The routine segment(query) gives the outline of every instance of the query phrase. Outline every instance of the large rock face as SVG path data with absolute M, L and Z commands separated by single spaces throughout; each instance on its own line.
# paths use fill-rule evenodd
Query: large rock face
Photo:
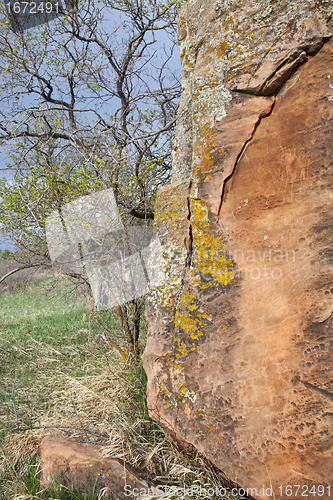
M 296 498 L 312 493 L 327 499 L 333 478 L 333 247 L 333 43 L 331 37 L 333 1 L 267 1 L 190 0 L 182 9 L 179 24 L 179 36 L 183 73 L 183 92 L 175 140 L 172 184 L 161 190 L 157 201 L 155 221 L 162 245 L 152 258 L 158 274 L 159 286 L 149 294 L 147 308 L 149 334 L 144 363 L 148 378 L 148 396 L 151 415 L 186 443 L 193 445 L 235 482 L 259 498 Z

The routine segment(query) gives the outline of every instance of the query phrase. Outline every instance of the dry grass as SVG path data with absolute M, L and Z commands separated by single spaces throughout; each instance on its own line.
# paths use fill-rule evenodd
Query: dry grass
M 43 435 L 51 431 L 62 432 L 80 441 L 98 442 L 103 445 L 103 455 L 122 459 L 134 466 L 145 476 L 158 485 L 168 485 L 169 491 L 157 498 L 173 499 L 198 498 L 215 498 L 210 494 L 204 495 L 205 486 L 222 489 L 225 483 L 200 457 L 190 457 L 180 451 L 160 427 L 149 418 L 145 404 L 144 379 L 142 372 L 126 365 L 111 352 L 99 332 L 89 328 L 89 310 L 73 309 L 64 293 L 56 295 L 53 300 L 44 304 L 44 314 L 40 309 L 44 294 L 32 284 L 21 298 L 16 288 L 12 293 L 12 303 L 9 295 L 0 294 L 5 306 L 0 327 L 0 366 L 8 357 L 8 353 L 15 354 L 12 363 L 2 375 L 2 410 L 0 414 L 0 426 L 2 433 L 0 464 L 0 498 L 7 500 L 38 500 L 45 497 L 27 492 L 25 477 L 32 461 L 38 464 L 40 442 Z M 196 485 L 202 487 L 202 495 L 188 494 L 188 489 Z M 67 314 L 72 314 L 70 323 L 60 322 Z M 16 308 L 16 316 L 12 321 L 10 311 Z M 53 317 L 59 318 L 53 323 Z M 225 498 L 233 498 L 228 494 Z
M 77 378 L 66 376 L 58 372 L 57 387 L 49 395 L 43 406 L 36 410 L 34 425 L 46 426 L 45 428 L 32 430 L 18 437 L 15 433 L 8 435 L 6 442 L 7 449 L 6 458 L 1 463 L 2 474 L 10 466 L 20 477 L 26 472 L 26 468 L 32 457 L 37 457 L 41 438 L 47 432 L 51 430 L 48 426 L 56 426 L 61 429 L 66 426 L 72 427 L 62 431 L 67 435 L 82 441 L 100 442 L 104 445 L 102 455 L 122 459 L 134 466 L 157 485 L 170 485 L 168 493 L 157 498 L 188 498 L 188 493 L 184 494 L 184 484 L 188 488 L 196 484 L 204 489 L 207 484 L 212 488 L 223 488 L 225 482 L 216 476 L 213 470 L 208 468 L 206 463 L 198 457 L 192 458 L 183 454 L 160 428 L 148 418 L 145 409 L 132 399 L 133 392 L 136 388 L 135 384 L 126 378 L 127 367 L 118 362 L 118 367 L 105 356 L 103 364 L 104 368 L 98 376 L 88 376 Z M 200 498 L 212 498 L 211 495 L 200 495 Z M 198 498 L 195 494 L 192 498 Z

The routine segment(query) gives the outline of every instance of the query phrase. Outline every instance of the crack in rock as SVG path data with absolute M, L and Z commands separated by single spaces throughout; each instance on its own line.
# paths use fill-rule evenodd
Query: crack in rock
M 295 69 L 307 61 L 309 56 L 315 55 L 321 49 L 325 42 L 331 40 L 332 34 L 327 32 L 313 36 L 311 40 L 302 42 L 298 42 L 297 46 L 291 49 L 285 48 L 281 51 L 281 55 L 275 67 L 272 62 L 266 59 L 260 65 L 253 73 L 246 73 L 234 78 L 230 86 L 230 90 L 234 92 L 242 93 L 259 96 L 270 96 L 276 93 L 287 80 Z
M 278 91 L 296 68 L 308 60 L 307 52 L 297 49 L 290 54 L 278 65 L 276 69 L 269 74 L 262 82 L 258 84 L 258 79 L 255 74 L 253 77 L 247 74 L 242 76 L 230 86 L 230 91 L 259 96 L 270 96 Z
M 176 300 L 176 305 L 175 309 L 177 312 L 179 305 L 180 301 L 184 290 L 187 273 L 190 268 L 192 263 L 193 249 L 193 237 L 191 219 L 191 203 L 190 199 L 192 182 L 190 182 L 188 189 L 188 194 L 187 198 L 188 210 L 187 220 L 190 222 L 189 227 L 189 231 L 188 235 L 184 239 L 184 243 L 187 250 L 187 256 L 186 256 L 184 268 L 182 272 L 181 280 L 181 284 Z
M 322 389 L 308 382 L 301 380 L 299 381 L 303 384 L 304 384 L 305 387 L 311 390 L 318 392 L 329 399 L 329 400 L 333 402 L 333 393 L 325 389 Z
M 270 116 L 272 113 L 276 102 L 274 97 L 274 99 L 269 110 L 259 115 L 257 121 L 254 125 L 253 130 L 250 137 L 244 143 L 242 147 L 240 152 L 237 157 L 231 172 L 225 179 L 223 183 L 220 203 L 218 211 L 218 216 L 220 216 L 221 211 L 226 191 L 227 184 L 230 180 L 233 175 L 238 164 L 246 149 L 248 145 L 252 140 L 263 118 Z

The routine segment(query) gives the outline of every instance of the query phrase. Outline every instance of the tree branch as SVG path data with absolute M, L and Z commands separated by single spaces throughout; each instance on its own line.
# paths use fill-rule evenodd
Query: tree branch
M 133 209 L 128 213 L 133 216 L 140 219 L 154 219 L 154 212 L 146 212 L 138 211 L 134 209 Z
M 21 270 L 30 268 L 35 267 L 39 267 L 44 266 L 51 267 L 50 265 L 38 263 L 34 263 L 36 264 L 29 264 L 16 268 L 13 270 L 9 272 L 0 278 L 0 283 L 1 283 L 7 278 L 13 274 Z

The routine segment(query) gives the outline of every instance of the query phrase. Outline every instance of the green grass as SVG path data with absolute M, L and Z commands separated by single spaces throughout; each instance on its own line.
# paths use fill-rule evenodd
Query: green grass
M 24 415 L 28 407 L 34 406 L 39 410 L 46 411 L 50 405 L 48 395 L 56 385 L 55 381 L 60 371 L 62 376 L 81 377 L 101 374 L 101 366 L 91 361 L 96 345 L 89 343 L 89 309 L 86 298 L 83 293 L 69 293 L 73 286 L 69 280 L 64 280 L 52 289 L 53 277 L 42 275 L 28 286 L 0 290 L 0 395 L 2 406 L 0 428 L 2 441 L 8 436 L 10 429 L 15 430 L 16 411 L 20 427 L 36 425 L 37 421 L 32 421 L 28 414 Z M 84 498 L 61 487 L 40 493 L 43 489 L 40 483 L 38 465 L 33 463 L 22 477 L 12 467 L 0 480 L 0 498 L 8 499 L 8 484 L 20 483 L 21 493 L 42 500 L 52 498 L 62 500 L 74 500 Z M 5 482 L 7 485 L 3 494 Z
M 52 291 L 48 291 L 48 279 L 42 276 L 39 281 L 24 289 L 18 289 L 14 292 L 5 290 L 0 293 L 0 385 L 2 393 L 11 389 L 15 379 L 21 389 L 32 387 L 37 379 L 47 377 L 61 365 L 63 371 L 75 376 L 84 376 L 87 372 L 86 360 L 89 331 L 89 310 L 82 297 L 69 294 L 70 284 L 65 282 Z

